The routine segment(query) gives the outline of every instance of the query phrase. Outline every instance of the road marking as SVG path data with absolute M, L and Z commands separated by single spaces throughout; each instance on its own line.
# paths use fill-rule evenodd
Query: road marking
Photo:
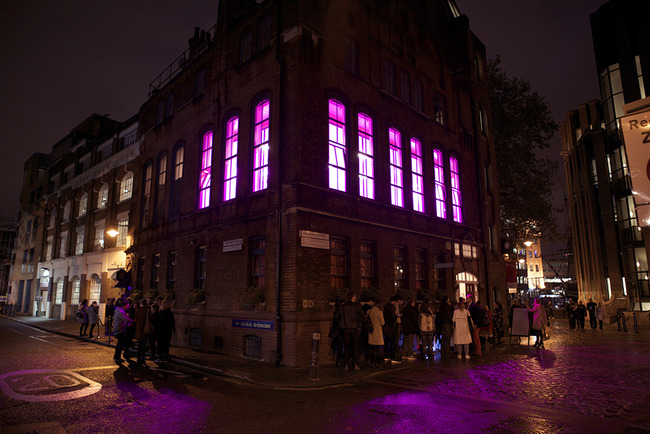
M 15 329 L 11 328 L 9 328 L 9 330 L 21 335 L 25 334 Z
M 35 336 L 30 336 L 28 337 L 45 343 L 46 343 L 54 345 L 53 343 Z
M 60 401 L 81 398 L 98 392 L 102 388 L 101 384 L 93 381 L 74 372 L 67 370 L 43 369 L 18 371 L 0 375 L 0 389 L 7 397 L 18 400 L 31 402 L 52 401 Z

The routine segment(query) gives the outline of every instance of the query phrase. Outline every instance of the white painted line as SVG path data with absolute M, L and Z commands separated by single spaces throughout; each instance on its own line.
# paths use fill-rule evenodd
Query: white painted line
M 35 336 L 30 336 L 28 337 L 45 343 L 47 343 L 52 345 L 56 345 L 54 344 L 53 343 L 48 341 Z

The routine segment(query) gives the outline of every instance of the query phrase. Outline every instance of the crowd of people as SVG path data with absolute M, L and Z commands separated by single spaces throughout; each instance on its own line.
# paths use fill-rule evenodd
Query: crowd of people
M 589 319 L 590 326 L 595 332 L 598 328 L 603 331 L 603 322 L 606 315 L 606 311 L 602 301 L 595 303 L 592 298 L 589 298 L 588 303 L 585 305 L 582 300 L 575 301 L 574 299 L 570 299 L 570 302 L 564 307 L 569 321 L 569 326 L 571 330 L 584 330 L 587 316 Z
M 131 356 L 130 349 L 134 346 L 137 350 L 137 364 L 146 364 L 147 352 L 151 361 L 160 362 L 169 361 L 170 342 L 175 329 L 175 321 L 171 302 L 160 297 L 155 300 L 148 298 L 140 300 L 133 300 L 123 294 L 119 299 L 109 298 L 106 303 L 105 314 L 105 336 L 115 336 L 116 342 L 114 357 L 115 363 L 122 363 L 124 358 L 130 362 Z M 100 319 L 99 308 L 95 300 L 89 305 L 88 299 L 84 299 L 80 304 L 76 317 L 80 325 L 79 335 L 94 338 L 93 332 L 95 327 L 102 324 Z
M 438 351 L 443 358 L 470 359 L 470 353 L 480 356 L 483 345 L 495 346 L 500 344 L 504 333 L 504 308 L 498 301 L 492 311 L 471 295 L 454 302 L 443 296 L 438 304 L 411 298 L 404 300 L 398 295 L 391 297 L 383 307 L 378 298 L 373 297 L 360 303 L 355 293 L 351 293 L 346 301 L 336 300 L 329 335 L 337 366 L 344 367 L 351 371 L 360 370 L 362 366 L 371 367 L 378 367 L 385 363 L 400 363 L 404 360 L 412 360 L 419 356 L 426 359 L 433 357 Z

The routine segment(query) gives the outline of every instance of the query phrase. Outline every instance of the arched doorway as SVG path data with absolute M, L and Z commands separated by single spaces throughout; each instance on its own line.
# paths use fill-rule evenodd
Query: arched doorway
M 461 297 L 466 298 L 469 293 L 474 297 L 474 300 L 478 300 L 478 290 L 477 292 L 478 281 L 477 277 L 471 273 L 467 272 L 461 272 L 456 275 L 457 288 L 456 295 L 456 299 L 459 299 Z

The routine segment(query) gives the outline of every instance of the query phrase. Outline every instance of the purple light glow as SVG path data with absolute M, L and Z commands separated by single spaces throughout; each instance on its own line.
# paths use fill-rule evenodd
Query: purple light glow
M 420 212 L 425 212 L 424 205 L 424 190 L 423 171 L 422 158 L 421 143 L 415 138 L 411 138 L 411 164 L 412 178 L 413 200 L 413 210 Z
M 435 192 L 436 208 L 436 213 L 437 217 L 445 219 L 446 217 L 446 190 L 444 178 L 443 161 L 441 150 L 433 149 L 434 163 Z
M 238 117 L 233 117 L 227 122 L 226 131 L 225 153 L 224 170 L 223 200 L 226 201 L 230 200 L 236 197 L 237 171 L 238 136 Z
M 452 201 L 453 219 L 455 222 L 462 223 L 463 219 L 462 212 L 462 198 L 460 186 L 458 163 L 456 159 L 450 156 L 450 175 L 451 183 Z
M 390 176 L 391 188 L 391 203 L 396 206 L 403 207 L 403 187 L 402 166 L 401 133 L 397 130 L 390 127 L 389 132 Z
M 331 99 L 328 103 L 329 120 L 328 137 L 329 144 L 328 148 L 329 160 L 328 158 L 329 174 L 329 188 L 337 190 L 346 192 L 346 170 L 347 152 L 345 136 L 345 106 L 338 101 Z
M 203 140 L 199 186 L 199 209 L 203 209 L 209 206 L 210 202 L 211 169 L 212 155 L 213 132 L 209 131 L 203 136 Z
M 261 191 L 268 187 L 268 167 L 269 163 L 268 159 L 269 145 L 269 121 L 270 103 L 267 99 L 256 105 L 255 114 L 254 139 L 253 158 L 253 192 Z
M 375 198 L 374 179 L 373 143 L 372 130 L 372 119 L 367 115 L 359 112 L 358 117 L 359 164 L 359 192 L 362 197 L 373 199 Z

